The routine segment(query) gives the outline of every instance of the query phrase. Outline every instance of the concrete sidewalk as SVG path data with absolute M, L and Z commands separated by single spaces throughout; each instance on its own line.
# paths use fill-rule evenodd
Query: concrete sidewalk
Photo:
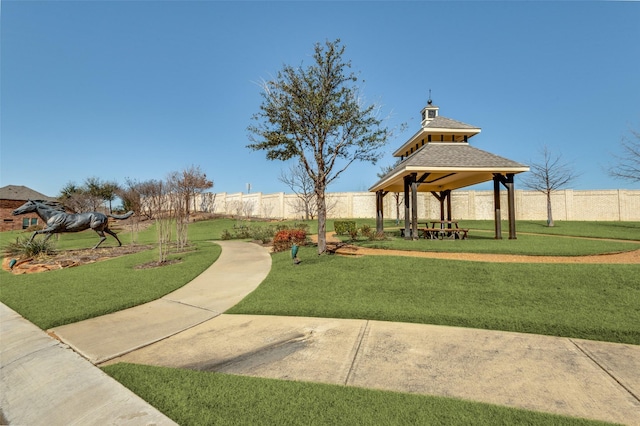
M 0 423 L 7 422 L 11 425 L 47 426 L 64 425 L 167 425 L 175 423 L 93 365 L 168 337 L 215 317 L 238 302 L 261 283 L 270 270 L 271 257 L 265 249 L 254 244 L 220 241 L 223 250 L 215 264 L 186 286 L 158 300 L 116 313 L 49 330 L 50 335 L 56 335 L 63 343 L 53 338 L 6 306 L 0 303 Z
M 222 315 L 175 336 L 111 361 L 119 361 L 279 379 L 306 381 L 458 398 L 539 411 L 640 426 L 640 346 L 615 344 L 555 337 L 440 326 L 361 320 L 233 315 Z
M 39 426 L 68 425 L 86 426 L 121 425 L 176 425 L 173 421 L 63 344 L 50 337 L 40 329 L 3 304 L 0 304 L 0 333 L 1 337 L 0 358 L 0 424 Z
M 640 425 L 640 346 L 617 344 L 544 336 L 440 326 L 360 320 L 237 315 L 219 315 L 255 288 L 269 272 L 271 258 L 265 249 L 254 244 L 221 241 L 223 251 L 219 260 L 193 282 L 158 301 L 111 315 L 57 328 L 50 331 L 95 364 L 107 364 L 121 361 L 280 379 L 318 382 L 459 398 L 540 411 L 634 425 Z M 11 382 L 5 387 L 5 380 L 17 361 L 6 364 L 4 359 L 19 359 L 22 351 L 31 352 L 31 364 L 24 367 L 46 376 L 55 364 L 48 364 L 48 356 L 15 343 L 11 358 L 5 356 L 5 327 L 3 318 L 2 371 L 2 410 L 11 424 L 75 424 L 71 422 L 57 422 L 50 415 L 52 407 L 61 407 L 59 391 L 53 385 L 56 380 L 28 377 L 25 382 L 12 372 Z M 88 418 L 96 424 L 128 424 L 121 420 L 122 410 L 90 411 L 91 405 L 109 406 L 103 396 L 90 397 L 91 392 L 78 386 L 86 401 L 81 406 L 65 407 L 67 418 L 85 424 Z M 61 361 L 72 373 L 66 388 L 73 389 L 73 383 L 85 381 L 85 365 L 113 387 L 115 382 L 68 349 L 74 360 Z M 25 393 L 44 400 L 27 419 L 23 410 L 32 408 L 15 401 Z M 31 332 L 62 350 L 61 345 L 37 328 Z M 150 424 L 157 421 L 141 416 L 135 424 Z
M 55 328 L 49 331 L 93 363 L 97 364 L 166 338 L 217 316 L 237 303 L 259 285 L 269 273 L 271 266 L 271 257 L 266 249 L 255 244 L 236 241 L 218 241 L 222 248 L 221 255 L 213 265 L 185 286 L 157 300 L 138 306 L 111 314 Z

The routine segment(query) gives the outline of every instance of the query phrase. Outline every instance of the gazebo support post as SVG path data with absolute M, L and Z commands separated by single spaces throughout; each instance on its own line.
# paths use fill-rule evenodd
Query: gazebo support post
M 507 189 L 508 195 L 508 205 L 509 227 L 509 239 L 517 239 L 516 232 L 515 208 L 514 179 L 514 174 L 507 174 L 504 182 L 503 183 Z
M 410 220 L 410 211 L 409 180 L 410 176 L 405 176 L 404 179 L 404 239 L 411 239 Z
M 447 221 L 451 221 L 452 219 L 452 211 L 451 194 L 452 190 L 447 190 L 445 191 L 447 203 Z M 451 228 L 451 223 L 449 223 L 447 227 Z
M 412 231 L 411 235 L 414 240 L 419 239 L 418 230 L 418 225 L 417 220 L 418 222 L 417 201 L 417 183 L 416 178 L 417 174 L 413 173 L 410 180 L 411 182 L 411 211 Z
M 506 175 L 506 177 L 498 174 L 494 174 L 494 201 L 496 213 L 495 219 L 496 239 L 501 239 L 501 225 L 500 202 L 500 182 L 504 185 L 507 190 L 509 230 L 509 239 L 517 239 L 516 232 L 515 207 L 514 175 L 511 173 Z
M 407 239 L 418 239 L 417 222 L 417 190 L 416 173 L 413 173 L 404 177 L 404 199 L 405 215 L 404 238 Z
M 501 230 L 501 219 L 500 196 L 500 174 L 494 174 L 493 183 L 494 181 L 494 213 L 495 211 L 494 220 L 495 234 L 494 239 L 502 239 Z
M 376 191 L 376 232 L 379 234 L 384 232 L 384 226 L 383 219 L 384 221 L 383 202 L 383 198 L 385 194 L 382 190 Z

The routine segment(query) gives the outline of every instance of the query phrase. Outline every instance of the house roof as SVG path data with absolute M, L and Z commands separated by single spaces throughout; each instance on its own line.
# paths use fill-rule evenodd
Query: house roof
M 475 148 L 464 142 L 432 142 L 426 144 L 402 161 L 391 171 L 384 176 L 368 190 L 374 192 L 379 190 L 397 192 L 404 191 L 404 177 L 413 173 L 417 174 L 418 185 L 417 190 L 423 192 L 450 190 L 472 185 L 493 179 L 495 173 L 504 174 L 525 172 L 529 170 L 528 166 L 488 152 Z
M 56 198 L 49 197 L 43 194 L 24 186 L 8 185 L 0 188 L 0 199 L 8 200 L 12 200 L 25 201 L 30 199 L 39 200 L 53 200 Z

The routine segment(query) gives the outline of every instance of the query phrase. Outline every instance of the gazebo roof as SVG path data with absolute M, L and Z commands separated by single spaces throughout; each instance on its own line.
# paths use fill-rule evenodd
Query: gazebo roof
M 381 191 L 400 192 L 404 191 L 404 177 L 415 172 L 418 184 L 417 191 L 424 192 L 452 190 L 491 180 L 496 173 L 503 174 L 514 174 L 528 171 L 529 167 L 525 165 L 473 147 L 465 142 L 429 142 L 402 161 L 368 190 L 372 192 Z

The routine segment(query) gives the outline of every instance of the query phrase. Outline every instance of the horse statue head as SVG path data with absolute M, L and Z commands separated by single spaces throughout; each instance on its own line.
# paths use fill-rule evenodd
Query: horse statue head
M 12 215 L 19 215 L 33 212 L 37 212 L 39 206 L 43 206 L 49 209 L 64 212 L 64 206 L 60 203 L 56 201 L 42 200 L 29 200 L 25 203 L 16 209 L 12 211 Z

